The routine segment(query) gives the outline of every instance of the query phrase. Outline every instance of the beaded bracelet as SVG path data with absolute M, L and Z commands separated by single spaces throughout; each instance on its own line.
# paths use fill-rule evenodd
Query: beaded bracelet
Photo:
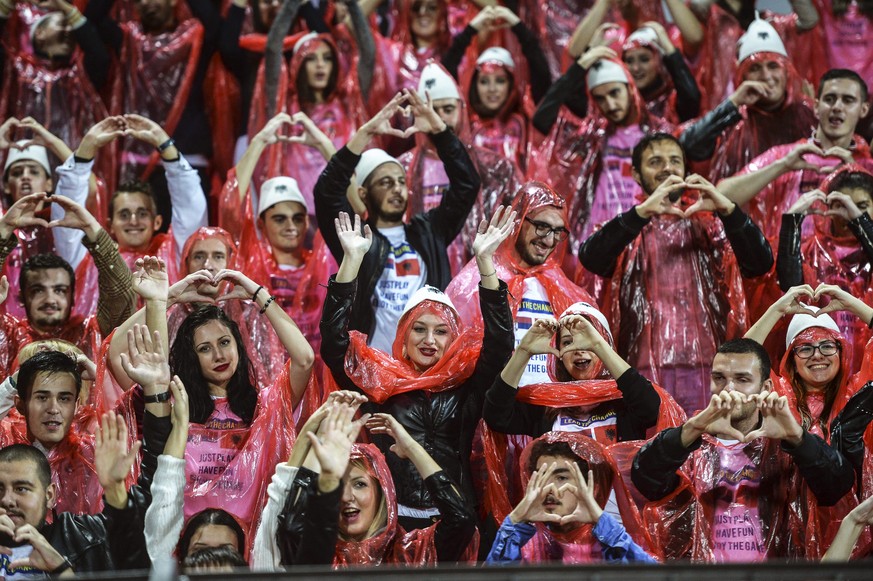
M 275 300 L 275 296 L 270 296 L 270 297 L 265 303 L 263 307 L 260 311 L 260 314 L 264 314 L 271 303 Z

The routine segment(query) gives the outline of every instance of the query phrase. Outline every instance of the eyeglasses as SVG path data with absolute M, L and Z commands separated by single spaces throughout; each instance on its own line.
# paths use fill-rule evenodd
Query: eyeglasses
M 817 345 L 812 345 L 806 344 L 795 347 L 794 352 L 800 359 L 807 359 L 812 357 L 817 349 L 820 352 L 822 356 L 831 356 L 835 354 L 839 351 L 839 345 L 835 342 L 824 342 Z
M 570 231 L 563 227 L 553 228 L 550 224 L 525 218 L 526 221 L 533 225 L 537 237 L 542 238 L 546 238 L 552 233 L 557 243 L 567 239 Z
M 128 222 L 135 216 L 138 221 L 144 221 L 152 218 L 153 214 L 150 210 L 140 209 L 134 212 L 125 209 L 118 212 L 117 219 L 122 222 Z

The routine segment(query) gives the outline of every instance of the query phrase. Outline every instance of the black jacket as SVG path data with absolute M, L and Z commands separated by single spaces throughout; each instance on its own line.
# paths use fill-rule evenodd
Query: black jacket
M 431 137 L 449 178 L 449 187 L 444 194 L 439 206 L 427 212 L 414 215 L 404 227 L 407 241 L 418 252 L 426 266 L 427 284 L 443 290 L 447 287 L 452 277 L 447 251 L 448 246 L 460 232 L 480 190 L 480 179 L 465 147 L 451 131 L 448 129 Z M 360 157 L 343 147 L 330 160 L 314 187 L 315 209 L 319 229 L 337 264 L 342 261 L 343 251 L 336 232 L 334 221 L 340 212 L 354 214 L 345 194 Z M 373 242 L 363 261 L 358 276 L 361 286 L 354 307 L 355 316 L 351 320 L 351 328 L 370 335 L 375 327 L 375 316 L 372 301 L 377 283 L 384 269 L 391 247 L 389 241 L 376 229 L 375 220 L 371 218 L 370 225 L 373 232 Z
M 714 155 L 718 141 L 725 130 L 738 124 L 743 117 L 740 111 L 729 99 L 725 99 L 722 103 L 685 129 L 679 137 L 679 141 L 689 160 L 696 161 L 704 161 L 709 159 Z
M 364 404 L 363 411 L 388 413 L 395 417 L 445 471 L 451 480 L 458 483 L 462 493 L 471 506 L 476 506 L 469 463 L 474 432 L 481 418 L 485 392 L 506 364 L 514 346 L 513 322 L 505 282 L 498 291 L 479 288 L 480 303 L 484 324 L 483 346 L 472 375 L 457 388 L 436 393 L 421 391 L 406 392 L 391 397 L 381 404 Z M 338 283 L 333 278 L 329 283 L 321 324 L 322 341 L 321 356 L 340 388 L 361 391 L 346 374 L 344 363 L 349 343 L 348 327 L 357 283 Z M 398 458 L 389 448 L 394 441 L 388 436 L 373 436 L 372 440 L 384 454 L 396 486 L 398 504 L 421 509 L 434 507 L 434 503 L 412 462 Z
M 650 381 L 631 368 L 626 371 L 616 381 L 617 387 L 622 393 L 622 398 L 601 403 L 589 413 L 595 415 L 603 411 L 616 411 L 615 441 L 621 441 L 645 439 L 647 430 L 657 423 L 660 400 Z M 535 438 L 552 430 L 553 418 L 547 415 L 548 407 L 522 402 L 516 399 L 517 389 L 507 384 L 499 375 L 486 394 L 483 416 L 489 427 L 498 432 L 510 434 L 525 434 Z
M 776 262 L 776 268 L 779 285 L 782 291 L 786 291 L 791 287 L 803 284 L 803 257 L 801 253 L 801 242 L 803 214 L 789 214 L 785 213 L 782 217 L 779 239 L 779 245 Z M 848 227 L 857 239 L 860 247 L 859 251 L 865 255 L 868 262 L 873 262 L 873 220 L 865 211 L 861 216 L 848 222 Z
M 337 541 L 339 516 L 343 486 L 328 494 L 320 494 L 317 486 L 318 474 L 304 468 L 300 468 L 292 484 L 283 509 L 278 518 L 277 542 L 280 552 L 282 565 L 330 565 L 334 562 Z M 440 471 L 423 480 L 441 515 L 435 531 L 434 543 L 439 562 L 457 562 L 466 551 L 475 531 L 475 517 L 444 471 Z M 402 529 L 398 526 L 397 533 L 402 534 Z
M 701 448 L 702 438 L 698 438 L 688 449 L 681 444 L 681 426 L 664 430 L 642 447 L 634 459 L 631 474 L 634 486 L 649 500 L 660 500 L 676 489 L 680 482 L 678 471 L 692 453 Z M 804 431 L 801 443 L 794 448 L 781 444 L 782 450 L 790 455 L 808 487 L 814 494 L 820 506 L 833 506 L 851 489 L 855 478 L 851 465 L 842 454 L 824 442 L 821 438 Z
M 866 448 L 864 441 L 864 434 L 873 417 L 873 382 L 869 382 L 856 392 L 834 420 L 830 429 L 831 446 L 847 458 L 854 468 L 858 485 L 857 489 L 859 496 L 861 493 L 861 479 Z

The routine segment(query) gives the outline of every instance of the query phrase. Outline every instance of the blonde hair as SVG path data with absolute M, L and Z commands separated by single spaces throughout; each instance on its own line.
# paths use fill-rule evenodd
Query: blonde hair
M 18 364 L 20 365 L 41 351 L 56 351 L 70 355 L 74 359 L 80 355 L 84 355 L 80 348 L 74 344 L 60 339 L 47 339 L 29 343 L 19 350 L 17 358 Z
M 378 493 L 378 498 L 379 506 L 375 513 L 372 521 L 366 532 L 365 540 L 373 537 L 386 527 L 388 514 L 386 500 L 380 483 L 368 461 L 364 458 L 353 458 L 349 464 L 349 471 L 353 468 L 357 468 L 368 475 L 376 485 Z M 339 536 L 343 541 L 354 541 L 354 539 L 348 538 L 340 531 Z

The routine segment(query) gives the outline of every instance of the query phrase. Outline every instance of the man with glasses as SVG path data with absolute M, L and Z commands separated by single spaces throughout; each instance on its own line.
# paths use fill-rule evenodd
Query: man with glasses
M 57 170 L 59 177 L 57 193 L 84 205 L 87 196 L 90 176 L 97 151 L 121 136 L 128 136 L 149 144 L 159 152 L 166 175 L 172 208 L 172 224 L 166 233 L 159 233 L 163 222 L 149 185 L 137 181 L 120 184 L 109 200 L 107 230 L 116 242 L 126 263 L 132 268 L 137 260 L 147 255 L 154 255 L 164 259 L 171 282 L 177 280 L 181 251 L 188 237 L 199 228 L 206 225 L 206 203 L 198 173 L 183 157 L 168 134 L 155 121 L 136 115 L 125 115 L 108 118 L 93 126 L 84 137 L 77 150 Z M 96 308 L 97 270 L 92 260 L 88 258 L 81 243 L 82 231 L 67 229 L 54 229 L 56 252 L 77 270 L 77 312 L 90 315 Z
M 708 400 L 709 366 L 719 344 L 727 338 L 741 333 L 749 324 L 741 277 L 751 278 L 765 275 L 773 265 L 772 250 L 758 227 L 736 206 L 700 175 L 686 175 L 684 151 L 675 137 L 662 132 L 645 136 L 632 152 L 633 176 L 643 189 L 645 200 L 614 218 L 583 243 L 578 254 L 583 267 L 608 280 L 607 301 L 603 310 L 611 314 L 617 351 L 644 376 L 666 389 L 689 413 L 705 407 Z

